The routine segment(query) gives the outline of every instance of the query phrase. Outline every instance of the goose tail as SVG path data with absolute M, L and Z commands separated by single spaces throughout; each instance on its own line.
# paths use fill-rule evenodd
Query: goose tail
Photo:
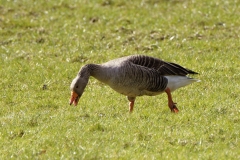
M 172 75 L 174 76 L 164 76 L 168 79 L 168 83 L 166 88 L 169 88 L 171 91 L 172 92 L 177 89 L 188 85 L 195 82 L 200 82 L 200 80 L 192 78 L 185 76 L 176 76 Z

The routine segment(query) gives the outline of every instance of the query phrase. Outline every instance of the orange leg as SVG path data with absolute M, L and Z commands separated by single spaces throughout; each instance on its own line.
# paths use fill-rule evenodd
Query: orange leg
M 129 102 L 130 100 L 129 105 L 129 112 L 131 113 L 133 110 L 135 99 L 135 97 L 128 97 Z
M 178 113 L 179 111 L 175 104 L 177 104 L 173 102 L 171 92 L 169 88 L 166 88 L 165 92 L 167 93 L 168 99 L 168 105 L 171 111 L 171 112 Z
M 134 101 L 130 101 L 129 104 L 129 112 L 131 113 L 133 110 L 134 105 Z

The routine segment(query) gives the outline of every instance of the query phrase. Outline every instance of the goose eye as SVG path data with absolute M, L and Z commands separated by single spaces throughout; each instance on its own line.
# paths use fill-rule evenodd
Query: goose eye
M 78 88 L 78 85 L 75 87 Z

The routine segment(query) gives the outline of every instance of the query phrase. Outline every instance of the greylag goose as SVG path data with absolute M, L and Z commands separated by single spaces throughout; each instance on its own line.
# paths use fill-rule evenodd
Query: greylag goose
M 82 67 L 77 75 L 73 80 L 70 86 L 71 93 L 70 104 L 77 105 L 79 100 L 82 95 L 87 84 L 90 76 L 92 76 L 102 82 L 110 86 L 111 88 L 127 97 L 129 101 L 129 111 L 132 112 L 133 110 L 135 100 L 137 96 L 144 96 L 142 95 L 154 96 L 165 92 L 168 97 L 168 105 L 171 111 L 176 113 L 179 111 L 172 99 L 171 92 L 181 87 L 183 87 L 199 80 L 187 77 L 186 74 L 198 74 L 191 70 L 184 68 L 177 64 L 163 61 L 163 60 L 143 55 L 132 55 L 112 60 L 102 64 L 87 64 Z

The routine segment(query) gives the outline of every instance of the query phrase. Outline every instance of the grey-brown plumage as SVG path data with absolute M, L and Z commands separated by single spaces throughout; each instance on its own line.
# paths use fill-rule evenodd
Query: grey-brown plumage
M 133 55 L 112 60 L 101 65 L 97 64 L 88 64 L 82 67 L 79 72 L 76 78 L 72 82 L 70 88 L 72 92 L 72 96 L 70 100 L 70 104 L 74 103 L 76 106 L 88 82 L 89 77 L 92 76 L 104 83 L 110 86 L 111 88 L 120 93 L 127 96 L 130 103 L 130 111 L 132 111 L 135 99 L 138 96 L 147 95 L 152 96 L 160 94 L 166 92 L 168 96 L 170 110 L 174 112 L 179 112 L 174 102 L 172 101 L 171 92 L 180 87 L 182 87 L 192 83 L 199 80 L 186 77 L 187 74 L 198 74 L 191 70 L 185 68 L 177 64 L 173 63 L 166 62 L 162 60 L 155 58 L 143 55 Z

